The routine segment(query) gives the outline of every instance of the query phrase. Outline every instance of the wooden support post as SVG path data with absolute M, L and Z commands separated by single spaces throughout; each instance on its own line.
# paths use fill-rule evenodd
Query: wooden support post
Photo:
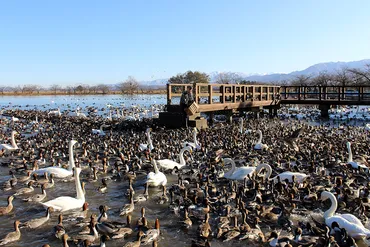
M 306 94 L 307 88 L 308 87 L 304 86 L 303 91 L 303 99 L 306 100 Z
M 343 101 L 345 98 L 344 91 L 345 93 L 345 87 L 341 87 L 341 96 Z
M 330 105 L 319 105 L 319 108 L 321 112 L 321 117 L 324 118 L 328 118 L 329 116 L 328 112 L 330 107 Z
M 361 87 L 358 87 L 358 101 L 361 101 L 361 94 L 362 96 L 361 91 Z
M 168 82 L 167 87 L 167 105 L 171 105 L 171 97 L 172 97 L 171 93 L 171 89 L 172 89 L 170 84 Z
M 212 104 L 213 102 L 213 89 L 212 85 L 208 85 L 208 96 L 209 94 L 208 100 L 208 104 Z
M 301 98 L 301 88 L 302 87 L 298 86 L 298 99 L 300 102 Z
M 247 86 L 244 85 L 242 86 L 243 90 L 243 97 L 242 102 L 245 102 L 247 99 L 247 90 L 248 90 Z
M 339 87 L 338 90 L 338 101 L 341 101 L 341 87 Z
M 287 87 L 284 87 L 285 95 L 285 99 L 289 98 L 288 97 L 287 92 Z
M 199 104 L 198 103 L 199 100 L 198 97 L 199 94 L 198 93 L 199 89 L 197 84 L 195 84 L 194 92 L 195 91 L 194 97 L 195 103 Z
M 321 102 L 322 98 L 321 91 L 321 86 L 317 87 L 319 88 L 319 99 Z
M 236 101 L 236 86 L 234 85 L 232 86 L 233 94 L 233 98 L 232 102 L 235 103 Z
M 262 86 L 258 87 L 260 88 L 260 97 L 259 101 L 262 101 L 263 93 L 263 87 Z

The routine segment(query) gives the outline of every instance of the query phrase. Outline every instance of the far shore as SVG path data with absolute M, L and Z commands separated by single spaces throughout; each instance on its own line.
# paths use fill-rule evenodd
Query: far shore
M 166 90 L 164 89 L 146 89 L 144 90 L 139 90 L 131 93 L 118 91 L 111 91 L 103 93 L 104 92 L 73 92 L 59 91 L 55 92 L 53 91 L 49 91 L 31 92 L 33 93 L 27 92 L 4 92 L 0 93 L 0 96 L 46 96 L 51 95 L 49 96 L 58 95 L 64 96 L 89 95 L 136 95 L 145 94 L 149 95 L 154 94 L 166 94 Z

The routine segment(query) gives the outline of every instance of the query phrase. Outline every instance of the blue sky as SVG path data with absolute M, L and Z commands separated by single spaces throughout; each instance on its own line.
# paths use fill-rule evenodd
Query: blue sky
M 83 0 L 77 1 L 73 0 L 54 1 L 46 0 L 0 1 L 0 85 L 18 85 L 31 84 L 48 85 L 55 84 L 66 85 L 108 83 L 114 83 L 125 80 L 130 74 L 139 80 L 147 80 L 165 78 L 190 70 L 198 70 L 203 72 L 222 71 L 229 71 L 250 73 L 289 72 L 303 69 L 318 62 L 337 61 L 352 61 L 370 58 L 370 19 L 369 15 L 370 1 L 366 0 L 345 1 L 339 0 L 309 0 L 305 1 L 289 0 L 266 0 L 259 1 L 237 0 L 191 0 L 183 1 L 171 0 L 105 1 Z

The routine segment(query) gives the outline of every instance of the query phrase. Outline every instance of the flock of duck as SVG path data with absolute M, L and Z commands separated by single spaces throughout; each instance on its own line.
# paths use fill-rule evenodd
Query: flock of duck
M 102 117 L 87 118 L 37 110 L 24 111 L 6 112 L 11 118 L 1 118 L 0 170 L 3 193 L 0 197 L 0 245 L 11 246 L 229 246 L 318 246 L 369 246 L 370 231 L 367 227 L 370 205 L 369 134 L 366 128 L 344 124 L 338 127 L 323 125 L 313 126 L 295 119 L 242 118 L 230 124 L 219 123 L 208 129 L 166 129 L 150 121 L 116 121 Z

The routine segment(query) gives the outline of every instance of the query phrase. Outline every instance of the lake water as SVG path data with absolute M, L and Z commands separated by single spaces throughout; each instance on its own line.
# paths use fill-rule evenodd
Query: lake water
M 125 107 L 129 108 L 133 105 L 144 107 L 148 107 L 154 104 L 166 104 L 166 95 L 161 94 L 143 95 L 137 95 L 53 95 L 31 96 L 0 96 L 0 107 L 4 109 L 30 109 L 45 110 L 59 108 L 63 110 L 70 108 L 74 109 L 74 107 L 78 106 L 82 108 L 86 106 L 93 106 L 99 108 L 104 108 L 110 105 L 113 107 Z

